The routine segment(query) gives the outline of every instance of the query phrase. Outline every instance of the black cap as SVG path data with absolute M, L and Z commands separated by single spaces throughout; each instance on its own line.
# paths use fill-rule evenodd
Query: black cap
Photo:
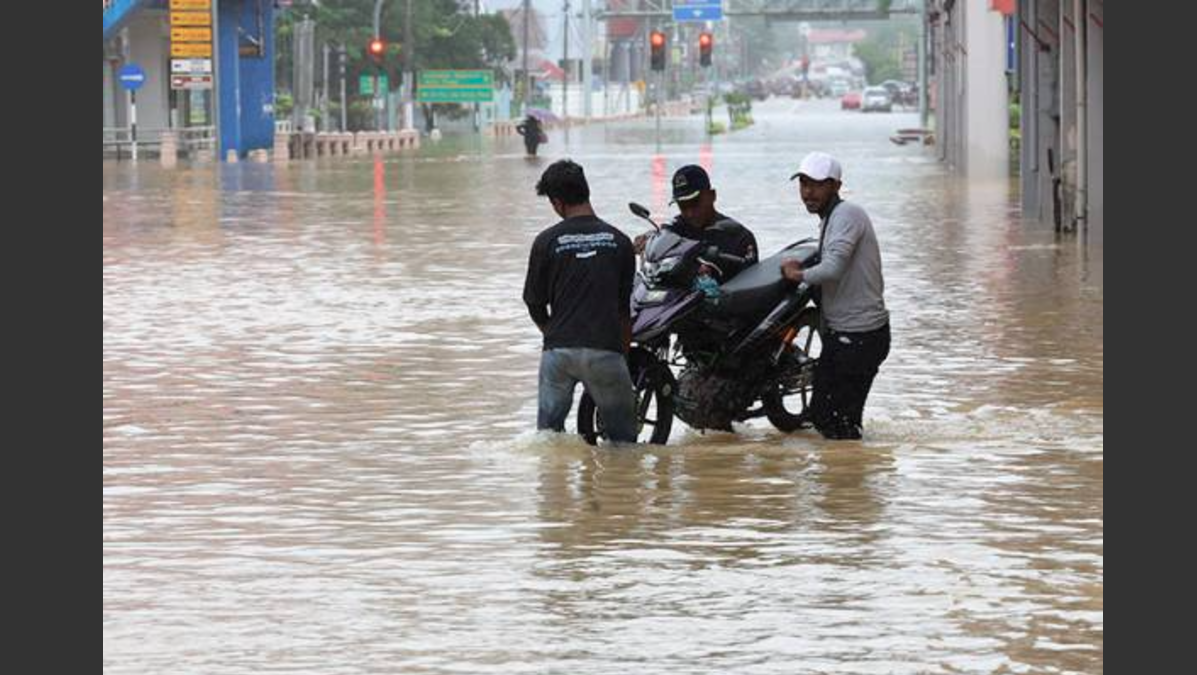
M 672 181 L 672 187 L 673 203 L 689 200 L 698 197 L 701 191 L 711 189 L 710 179 L 706 171 L 698 165 L 688 165 L 682 167 L 675 172 Z

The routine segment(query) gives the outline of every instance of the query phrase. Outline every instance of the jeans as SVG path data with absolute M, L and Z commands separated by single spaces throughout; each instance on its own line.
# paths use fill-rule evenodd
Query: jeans
M 562 432 L 572 404 L 576 383 L 581 382 L 595 402 L 602 417 L 607 438 L 614 442 L 635 443 L 637 436 L 636 398 L 625 356 L 617 352 L 584 348 L 560 348 L 542 351 L 539 375 L 538 429 Z
M 863 410 L 874 379 L 882 362 L 887 358 L 890 347 L 890 328 L 888 324 L 878 330 L 856 333 L 846 333 L 827 330 L 823 335 L 823 348 L 815 368 L 811 408 L 811 418 L 816 427 L 826 438 L 843 439 L 860 439 L 862 430 Z

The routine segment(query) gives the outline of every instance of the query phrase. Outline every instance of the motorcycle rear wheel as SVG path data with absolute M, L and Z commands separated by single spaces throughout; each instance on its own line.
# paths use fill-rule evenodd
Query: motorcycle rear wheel
M 646 354 L 639 354 L 648 359 L 636 358 L 635 353 L 630 360 L 632 379 L 636 387 L 638 430 L 637 442 L 663 445 L 668 442 L 674 416 L 674 403 L 673 396 L 676 389 L 675 379 L 667 366 Z M 579 403 L 577 423 L 578 432 L 589 445 L 596 445 L 599 437 L 603 435 L 602 418 L 592 397 L 584 392 Z

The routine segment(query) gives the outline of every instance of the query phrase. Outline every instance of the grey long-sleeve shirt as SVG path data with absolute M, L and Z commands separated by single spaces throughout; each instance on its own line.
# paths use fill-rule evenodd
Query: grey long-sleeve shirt
M 820 263 L 805 270 L 804 278 L 807 283 L 822 287 L 822 309 L 825 323 L 831 330 L 846 332 L 863 332 L 880 328 L 888 322 L 889 315 L 884 302 L 884 283 L 879 245 L 870 219 L 864 209 L 852 203 L 842 202 L 833 211 L 829 219 L 824 222 L 823 245 Z

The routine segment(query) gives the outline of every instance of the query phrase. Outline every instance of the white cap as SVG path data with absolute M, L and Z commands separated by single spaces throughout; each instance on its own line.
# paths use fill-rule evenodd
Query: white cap
M 830 178 L 838 181 L 842 181 L 842 171 L 840 163 L 829 154 L 822 152 L 812 152 L 804 157 L 797 172 L 791 176 L 790 181 L 803 175 L 817 181 L 822 181 Z

